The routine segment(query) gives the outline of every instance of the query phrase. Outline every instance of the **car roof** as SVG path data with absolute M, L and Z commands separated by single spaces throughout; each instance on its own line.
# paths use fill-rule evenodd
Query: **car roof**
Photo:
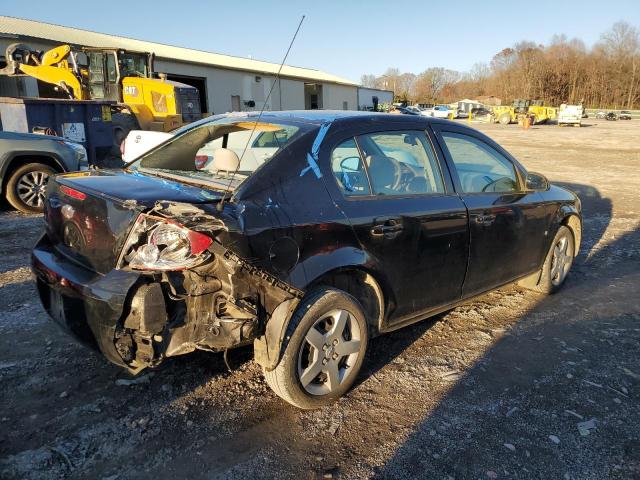
M 400 115 L 376 112 L 364 111 L 322 110 L 296 110 L 291 111 L 271 111 L 262 113 L 261 120 L 269 120 L 273 121 L 282 120 L 289 120 L 318 125 L 329 122 L 347 122 L 355 120 L 362 120 L 387 118 L 396 122 L 406 121 L 408 123 L 415 123 L 417 119 L 431 123 L 447 123 L 443 120 L 432 117 L 408 115 Z M 259 115 L 259 112 L 244 112 L 247 114 L 241 116 L 236 113 L 228 114 L 228 116 L 238 116 L 239 119 L 243 118 L 253 118 Z

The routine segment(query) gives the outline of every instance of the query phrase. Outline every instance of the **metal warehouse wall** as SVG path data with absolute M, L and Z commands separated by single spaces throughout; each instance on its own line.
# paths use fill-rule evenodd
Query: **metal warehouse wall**
M 367 107 L 373 107 L 373 97 L 377 95 L 379 104 L 389 103 L 389 104 L 393 102 L 394 93 L 390 91 L 360 87 L 359 86 L 357 90 L 358 94 L 358 107 L 363 109 Z
M 234 109 L 234 102 L 239 102 L 241 110 L 259 110 L 263 105 L 272 83 L 275 77 L 247 71 L 239 71 L 166 59 L 156 58 L 155 71 L 203 80 L 206 86 L 207 110 L 211 113 L 225 113 Z M 268 110 L 296 110 L 305 108 L 304 80 L 283 78 L 280 86 L 276 85 L 266 108 Z M 357 110 L 357 87 L 323 83 L 323 108 L 342 110 L 346 102 L 347 109 Z M 47 50 L 61 43 L 43 40 L 37 42 L 27 42 L 32 49 Z M 17 41 L 13 38 L 0 38 L 0 56 L 4 53 L 8 45 Z M 3 88 L 0 83 L 0 96 L 14 96 L 15 88 Z M 246 106 L 244 102 L 252 100 L 257 104 L 253 108 Z M 235 95 L 240 98 L 232 99 Z M 307 82 L 319 83 L 310 80 Z M 259 82 L 255 80 L 259 76 Z
M 357 88 L 358 87 L 324 83 L 323 85 L 322 100 L 323 104 L 322 105 L 324 110 L 357 110 Z
M 275 77 L 252 72 L 236 71 L 201 65 L 195 65 L 165 60 L 156 60 L 156 71 L 195 77 L 204 77 L 206 81 L 209 112 L 218 114 L 234 110 L 232 96 L 239 96 L 241 111 L 260 110 L 263 106 Z M 280 87 L 275 86 L 265 110 L 279 110 L 304 109 L 304 82 L 298 80 L 282 79 Z M 252 100 L 256 103 L 255 107 L 249 107 L 244 103 Z M 256 81 L 257 76 L 261 81 Z

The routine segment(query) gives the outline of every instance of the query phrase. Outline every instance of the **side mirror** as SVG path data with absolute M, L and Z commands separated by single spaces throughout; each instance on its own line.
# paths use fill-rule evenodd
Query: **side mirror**
M 340 163 L 341 170 L 351 172 L 357 172 L 359 168 L 360 162 L 360 157 L 355 157 L 347 157 L 343 159 Z
M 532 172 L 528 172 L 526 179 L 526 189 L 532 191 L 545 191 L 549 189 L 550 185 L 548 179 L 543 175 L 538 173 Z

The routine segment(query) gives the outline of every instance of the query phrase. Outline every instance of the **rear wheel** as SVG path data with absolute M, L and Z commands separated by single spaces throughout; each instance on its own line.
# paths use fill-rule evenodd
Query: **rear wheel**
M 264 371 L 266 381 L 278 396 L 295 406 L 304 409 L 319 408 L 334 401 L 346 393 L 352 385 L 364 360 L 368 339 L 367 323 L 359 303 L 345 292 L 331 288 L 323 288 L 314 292 L 303 300 L 291 319 L 285 338 L 284 352 L 276 368 L 271 371 Z
M 15 208 L 26 213 L 39 213 L 43 211 L 44 206 L 46 186 L 50 176 L 55 175 L 56 171 L 52 168 L 46 165 L 38 163 L 32 163 L 23 166 L 14 171 L 10 176 L 6 186 L 6 197 L 8 202 Z
M 509 113 L 504 113 L 500 115 L 498 119 L 499 123 L 503 125 L 508 125 L 511 121 L 511 117 Z
M 520 281 L 518 285 L 532 290 L 547 294 L 551 294 L 557 292 L 562 286 L 572 265 L 575 253 L 575 244 L 573 235 L 570 229 L 565 226 L 560 226 L 553 241 L 546 257 L 541 271 Z

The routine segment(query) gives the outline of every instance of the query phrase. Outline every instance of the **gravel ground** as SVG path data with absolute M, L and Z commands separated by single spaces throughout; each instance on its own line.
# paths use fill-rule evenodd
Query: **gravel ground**
M 337 404 L 306 413 L 284 404 L 266 386 L 248 348 L 229 353 L 233 371 L 228 373 L 220 355 L 196 353 L 168 361 L 162 369 L 142 375 L 133 384 L 124 372 L 71 340 L 49 320 L 39 304 L 28 267 L 28 252 L 42 230 L 42 218 L 0 210 L 0 477 L 22 479 L 93 478 L 108 480 L 167 478 L 391 478 L 549 478 L 572 479 L 640 478 L 640 208 L 637 202 L 640 189 L 640 122 L 588 122 L 586 129 L 538 126 L 526 131 L 516 126 L 476 125 L 514 153 L 526 166 L 580 193 L 586 220 L 582 250 L 563 291 L 549 298 L 509 286 L 442 315 L 373 341 L 357 387 Z

